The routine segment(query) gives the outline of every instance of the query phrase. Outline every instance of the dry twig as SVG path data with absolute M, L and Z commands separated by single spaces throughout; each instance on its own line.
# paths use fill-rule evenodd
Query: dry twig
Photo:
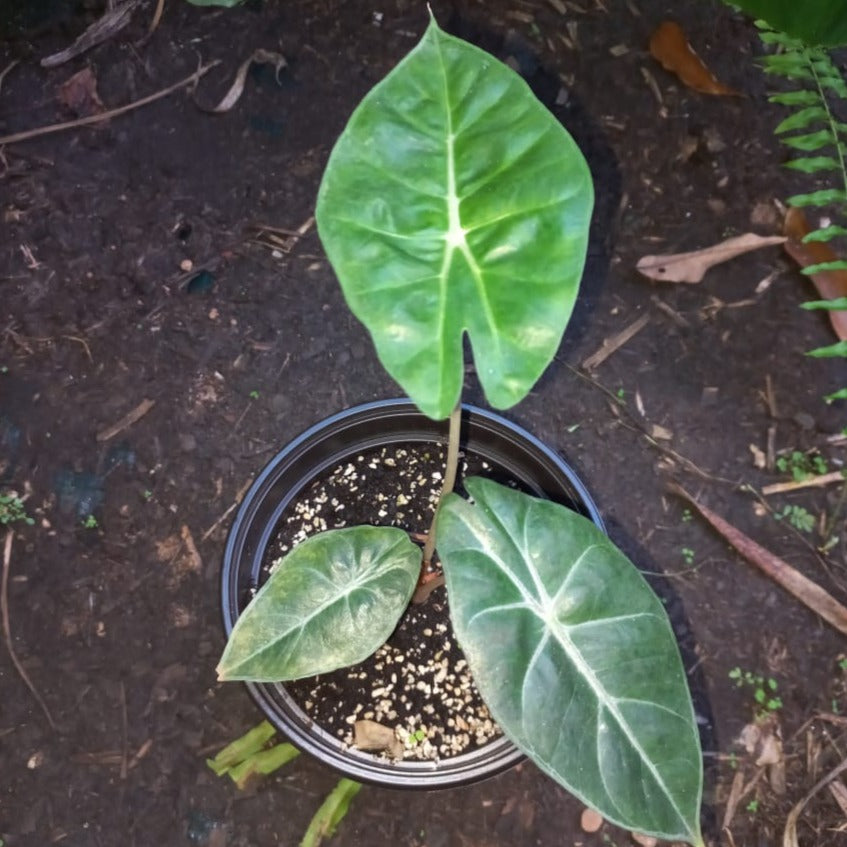
M 138 421 L 151 410 L 156 401 L 145 398 L 132 410 L 114 424 L 97 433 L 95 438 L 99 442 L 103 442 L 109 440 Z
M 2 582 L 0 586 L 0 610 L 2 614 L 2 621 L 3 631 L 10 657 L 16 670 L 40 706 L 51 728 L 56 732 L 58 728 L 43 698 L 35 687 L 17 656 L 14 650 L 10 625 L 8 603 L 8 581 L 11 558 L 12 543 L 14 533 L 12 529 L 8 527 L 6 534 L 3 559 Z
M 220 64 L 220 60 L 214 60 L 208 64 L 199 67 L 194 73 L 180 81 L 164 89 L 120 107 L 97 114 L 69 121 L 36 128 L 0 137 L 0 146 L 18 142 L 45 135 L 102 122 L 149 104 L 165 97 L 180 89 L 196 82 L 213 68 Z

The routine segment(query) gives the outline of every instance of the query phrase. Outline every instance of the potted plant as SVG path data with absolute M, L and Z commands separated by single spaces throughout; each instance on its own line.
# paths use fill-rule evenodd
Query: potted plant
M 462 479 L 466 498 L 453 491 L 458 465 L 464 337 L 467 332 L 485 397 L 494 408 L 507 409 L 525 397 L 553 358 L 573 308 L 585 258 L 593 196 L 590 172 L 575 142 L 514 72 L 478 48 L 444 33 L 432 19 L 422 40 L 358 106 L 330 155 L 317 200 L 318 231 L 351 309 L 371 333 L 380 361 L 427 419 L 450 422 L 442 489 L 423 551 L 398 527 L 371 525 L 319 532 L 292 549 L 237 619 L 218 667 L 220 679 L 271 682 L 300 679 L 354 664 L 382 647 L 437 555 L 445 577 L 451 624 L 482 698 L 505 736 L 545 772 L 615 824 L 658 837 L 702 845 L 699 821 L 702 774 L 699 739 L 682 663 L 664 608 L 635 568 L 592 521 L 573 509 L 480 476 Z

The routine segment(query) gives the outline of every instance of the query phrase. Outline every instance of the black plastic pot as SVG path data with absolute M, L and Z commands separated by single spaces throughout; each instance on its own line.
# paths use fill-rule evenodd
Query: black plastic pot
M 230 532 L 226 546 L 222 574 L 222 602 L 224 625 L 227 636 L 260 580 L 263 561 L 282 515 L 316 477 L 362 451 L 394 443 L 446 442 L 446 423 L 429 420 L 408 400 L 397 399 L 361 405 L 329 418 L 297 437 L 268 464 L 246 494 Z M 337 738 L 318 727 L 289 695 L 284 684 L 247 684 L 248 691 L 270 721 L 295 744 L 350 778 L 395 788 L 442 788 L 474 782 L 508 769 L 523 758 L 519 750 L 502 737 L 476 750 L 435 763 L 416 761 L 387 762 L 368 753 L 345 747 Z M 586 515 L 603 530 L 603 524 L 596 507 L 581 481 L 561 458 L 529 433 L 496 414 L 471 406 L 463 406 L 462 448 L 478 455 L 523 485 L 532 494 L 562 503 Z

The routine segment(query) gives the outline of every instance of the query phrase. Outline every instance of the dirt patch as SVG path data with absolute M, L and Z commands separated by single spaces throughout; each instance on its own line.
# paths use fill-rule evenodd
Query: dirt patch
M 67 65 L 45 70 L 38 60 L 65 48 L 103 11 L 99 3 L 20 4 L 6 13 L 0 72 L 16 59 L 0 88 L 0 135 L 72 118 L 58 94 L 73 75 L 90 67 L 106 109 L 129 103 L 193 74 L 199 58 L 222 62 L 200 82 L 195 98 L 207 106 L 223 96 L 239 64 L 258 47 L 282 52 L 289 64 L 277 79 L 272 66 L 254 66 L 238 105 L 225 115 L 208 115 L 185 89 L 104 123 L 5 146 L 0 164 L 0 465 L 3 485 L 30 494 L 25 506 L 37 523 L 17 529 L 10 559 L 9 608 L 15 650 L 59 726 L 53 732 L 4 651 L 0 651 L 0 835 L 6 845 L 222 843 L 233 845 L 296 844 L 335 776 L 304 757 L 244 794 L 208 772 L 203 758 L 260 720 L 241 686 L 216 684 L 213 670 L 223 645 L 218 596 L 219 563 L 233 504 L 270 456 L 305 427 L 349 405 L 399 393 L 380 368 L 365 332 L 347 311 L 312 227 L 285 250 L 255 234 L 269 226 L 294 232 L 310 218 L 325 158 L 354 106 L 416 41 L 427 20 L 418 4 L 294 0 L 221 10 L 168 2 L 159 29 L 145 40 L 152 9 L 142 4 L 122 33 Z M 774 232 L 761 210 L 809 185 L 778 167 L 784 157 L 771 131 L 784 114 L 766 101 L 766 82 L 752 61 L 761 49 L 750 24 L 719 3 L 689 3 L 672 11 L 720 80 L 748 97 L 716 98 L 690 92 L 649 58 L 647 38 L 668 10 L 655 0 L 626 4 L 499 2 L 433 5 L 439 19 L 514 62 L 583 146 L 595 177 L 598 202 L 583 296 L 558 357 L 527 401 L 507 413 L 574 463 L 598 501 L 612 537 L 679 609 L 686 665 L 709 695 L 696 705 L 706 752 L 705 826 L 711 844 L 728 843 L 720 830 L 735 781 L 744 790 L 727 825 L 737 844 L 778 843 L 788 812 L 839 759 L 847 704 L 842 638 L 744 562 L 663 487 L 666 476 L 677 476 L 708 505 L 842 599 L 847 580 L 840 485 L 756 499 L 750 492 L 787 475 L 755 466 L 750 448 L 817 452 L 832 470 L 843 467 L 844 405 L 820 399 L 844 384 L 841 362 L 808 359 L 802 352 L 831 342 L 827 318 L 797 308 L 813 292 L 774 247 L 714 269 L 699 286 L 659 286 L 632 271 L 640 255 L 695 249 L 747 231 Z M 590 836 L 579 831 L 580 805 L 528 764 L 488 782 L 438 795 L 363 789 L 335 839 L 338 845 L 399 844 L 419 847 L 627 843 L 627 835 L 606 827 Z M 761 709 L 752 690 L 729 676 L 734 669 L 775 680 L 781 705 L 774 711 L 786 757 L 783 784 L 736 740 Z M 837 845 L 845 819 L 832 792 L 823 790 L 800 817 L 800 844 Z M 642 314 L 650 319 L 642 330 L 588 375 L 579 364 Z M 96 438 L 148 398 L 156 404 L 107 442 Z M 810 531 L 791 525 L 787 505 L 812 515 Z M 471 369 L 465 397 L 483 401 Z M 838 542 L 821 555 L 821 527 Z

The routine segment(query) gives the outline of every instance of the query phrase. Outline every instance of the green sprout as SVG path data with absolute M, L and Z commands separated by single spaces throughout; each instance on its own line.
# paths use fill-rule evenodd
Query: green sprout
M 10 493 L 5 495 L 0 495 L 0 525 L 7 526 L 13 523 L 22 522 L 28 525 L 34 525 L 34 519 L 28 516 L 25 510 L 23 501 L 14 493 Z
M 682 522 L 687 523 L 692 520 L 692 511 L 688 508 L 684 508 L 682 514 L 682 519 L 681 517 Z
M 82 526 L 87 529 L 94 529 L 98 527 L 98 522 L 96 518 L 92 513 L 87 516 L 81 522 Z
M 250 399 L 254 400 L 258 400 L 260 396 L 260 392 L 259 391 L 254 389 L 249 392 L 249 395 Z
M 815 526 L 816 521 L 815 516 L 806 509 L 800 506 L 794 505 L 786 505 L 783 509 L 774 513 L 774 518 L 777 520 L 787 519 L 790 525 L 802 532 L 812 532 Z
M 783 700 L 777 695 L 778 683 L 774 678 L 761 676 L 748 671 L 742 671 L 740 667 L 736 667 L 728 672 L 729 678 L 735 681 L 738 688 L 746 686 L 753 689 L 754 699 L 758 706 L 757 717 L 762 718 L 774 713 L 783 707 Z
M 686 565 L 691 566 L 694 561 L 695 552 L 692 548 L 688 547 L 683 547 L 680 551 Z
M 828 472 L 827 462 L 818 453 L 805 453 L 794 449 L 788 456 L 781 456 L 776 459 L 776 468 L 783 473 L 790 473 L 794 481 L 804 481 L 814 476 L 822 475 Z
M 759 799 L 753 799 L 748 803 L 746 807 L 747 811 L 751 813 L 751 814 L 755 814 L 758 810 L 759 806 Z
M 149 502 L 152 498 L 153 496 L 153 492 L 149 489 L 145 489 L 142 493 L 142 497 L 144 500 Z

